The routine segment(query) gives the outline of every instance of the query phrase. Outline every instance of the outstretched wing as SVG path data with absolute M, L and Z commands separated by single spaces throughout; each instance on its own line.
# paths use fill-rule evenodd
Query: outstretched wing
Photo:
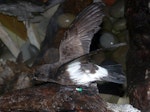
M 71 26 L 66 32 L 64 38 L 61 43 L 60 46 L 59 50 L 60 56 L 60 60 L 58 61 L 68 61 L 72 59 L 76 58 L 87 53 L 89 53 L 90 46 L 93 35 L 100 29 L 99 25 L 102 23 L 102 19 L 104 15 L 103 12 L 103 3 L 99 2 L 92 4 L 83 10 L 77 17 L 74 21 Z

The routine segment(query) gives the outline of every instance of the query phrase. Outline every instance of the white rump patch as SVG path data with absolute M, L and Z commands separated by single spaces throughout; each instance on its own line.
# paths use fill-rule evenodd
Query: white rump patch
M 75 62 L 70 64 L 69 64 L 66 71 L 69 73 L 70 77 L 71 80 L 75 83 L 79 85 L 84 85 L 88 86 L 91 82 L 98 81 L 98 80 L 101 81 L 101 78 L 106 77 L 108 76 L 108 72 L 105 68 L 99 67 L 101 66 L 96 65 L 98 68 L 95 73 L 90 73 L 90 70 L 85 70 L 84 72 L 81 68 L 81 63 L 79 62 Z

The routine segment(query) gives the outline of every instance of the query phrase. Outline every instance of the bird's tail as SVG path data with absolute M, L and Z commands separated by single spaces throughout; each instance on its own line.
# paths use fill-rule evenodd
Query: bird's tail
M 122 69 L 122 66 L 119 64 L 115 64 L 113 65 L 107 65 L 103 66 L 106 70 L 107 68 L 108 74 L 108 76 L 107 77 L 103 77 L 102 80 L 116 83 L 123 84 L 126 82 L 126 78 Z

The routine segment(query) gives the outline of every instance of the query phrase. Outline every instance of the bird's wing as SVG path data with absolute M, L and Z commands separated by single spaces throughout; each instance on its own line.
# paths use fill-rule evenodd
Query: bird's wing
M 58 61 L 63 61 L 67 60 L 68 61 L 75 58 L 85 54 L 88 53 L 89 53 L 90 46 L 93 35 L 100 29 L 99 25 L 102 23 L 102 19 L 104 15 L 103 12 L 103 4 L 101 2 L 97 2 L 92 4 L 83 10 L 77 17 L 74 21 L 71 26 L 66 32 L 64 38 L 61 43 L 59 49 L 60 56 L 60 60 Z
M 62 64 L 58 69 L 57 72 L 57 74 L 61 74 L 62 71 L 65 71 L 66 67 L 67 66 L 72 63 L 79 62 L 85 63 L 86 62 L 92 62 L 92 57 L 102 53 L 106 50 L 108 49 L 101 48 L 94 51 L 91 51 L 90 53 L 83 55 L 82 55 L 67 62 Z M 112 65 L 101 65 L 102 67 L 108 69 L 109 72 L 116 72 L 117 70 L 117 73 L 122 74 L 124 74 L 122 68 L 121 64 L 116 64 Z M 110 47 L 112 48 L 119 47 L 121 46 L 116 46 L 116 43 L 115 46 Z

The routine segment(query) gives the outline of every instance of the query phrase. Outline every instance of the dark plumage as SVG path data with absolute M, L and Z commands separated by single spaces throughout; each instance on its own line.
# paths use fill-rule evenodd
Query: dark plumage
M 70 27 L 66 32 L 64 36 L 64 38 L 60 44 L 59 51 L 59 57 L 60 57 L 58 62 L 51 64 L 46 64 L 39 67 L 38 68 L 36 73 L 39 74 L 38 77 L 39 78 L 45 78 L 52 77 L 56 73 L 58 68 L 65 63 L 73 59 L 86 54 L 89 53 L 90 46 L 93 36 L 100 28 L 100 26 L 98 26 L 102 23 L 102 19 L 104 15 L 103 12 L 103 4 L 98 2 L 99 3 L 93 3 L 93 4 L 89 6 L 79 14 Z
M 55 63 L 51 64 L 46 64 L 39 67 L 38 68 L 36 72 L 36 79 L 39 80 L 49 81 L 51 80 L 52 82 L 57 81 L 57 83 L 61 83 L 63 85 L 84 85 L 89 86 L 91 82 L 100 81 L 108 81 L 122 84 L 123 83 L 125 82 L 125 76 L 122 75 L 122 73 L 118 73 L 110 70 L 108 70 L 113 68 L 114 69 L 118 67 L 118 66 L 113 65 L 112 67 L 110 64 L 108 69 L 89 62 L 87 54 L 89 53 L 91 41 L 94 35 L 100 28 L 100 24 L 102 23 L 102 19 L 104 15 L 103 12 L 103 4 L 99 2 L 96 3 L 94 3 L 83 10 L 76 18 L 70 27 L 65 33 L 64 37 L 60 44 L 59 51 L 59 61 Z M 68 62 L 69 62 L 61 73 L 57 73 L 57 72 L 60 67 L 63 68 L 62 65 Z M 79 58 L 79 60 L 71 61 L 72 60 L 81 56 L 85 55 L 85 57 L 86 58 Z M 119 45 L 114 45 L 115 48 Z

